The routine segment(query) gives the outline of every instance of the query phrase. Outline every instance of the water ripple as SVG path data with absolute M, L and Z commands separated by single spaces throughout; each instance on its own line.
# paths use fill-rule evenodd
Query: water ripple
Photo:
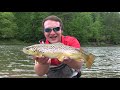
M 39 77 L 35 74 L 34 67 L 34 61 L 30 59 L 22 52 L 21 51 L 24 46 L 22 45 L 0 45 L 0 74 L 0 78 L 18 78 L 37 78 Z M 96 57 L 91 69 L 87 69 L 85 65 L 84 63 L 82 69 L 82 76 L 80 77 L 87 78 L 119 78 L 120 76 L 120 47 L 82 47 L 87 51 L 93 53 Z

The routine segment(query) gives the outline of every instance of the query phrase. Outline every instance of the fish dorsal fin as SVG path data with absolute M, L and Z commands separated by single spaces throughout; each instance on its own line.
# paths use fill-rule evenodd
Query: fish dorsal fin
M 80 48 L 76 48 L 74 49 L 80 52 L 81 49 Z
M 76 50 L 84 54 L 90 55 L 89 54 L 89 53 L 82 48 L 75 48 Z

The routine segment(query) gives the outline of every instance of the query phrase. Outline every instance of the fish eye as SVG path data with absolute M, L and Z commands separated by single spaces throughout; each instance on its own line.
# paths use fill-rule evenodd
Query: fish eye
M 26 48 L 26 50 L 29 50 L 29 48 Z

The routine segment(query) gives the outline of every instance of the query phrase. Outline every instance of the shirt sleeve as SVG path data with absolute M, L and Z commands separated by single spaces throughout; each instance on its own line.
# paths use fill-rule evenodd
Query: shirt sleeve
M 71 36 L 67 36 L 65 39 L 65 44 L 69 46 L 75 47 L 76 48 L 80 48 L 80 43 L 76 38 Z
M 76 48 L 80 48 L 80 42 L 74 37 L 72 37 L 70 41 L 71 41 L 70 44 L 72 46 Z

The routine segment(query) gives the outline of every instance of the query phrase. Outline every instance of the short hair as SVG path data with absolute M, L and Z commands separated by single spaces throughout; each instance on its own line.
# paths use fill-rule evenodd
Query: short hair
M 48 20 L 50 20 L 60 22 L 61 29 L 63 30 L 63 23 L 61 19 L 54 15 L 53 15 L 46 17 L 42 22 L 42 27 L 44 30 L 44 22 Z

